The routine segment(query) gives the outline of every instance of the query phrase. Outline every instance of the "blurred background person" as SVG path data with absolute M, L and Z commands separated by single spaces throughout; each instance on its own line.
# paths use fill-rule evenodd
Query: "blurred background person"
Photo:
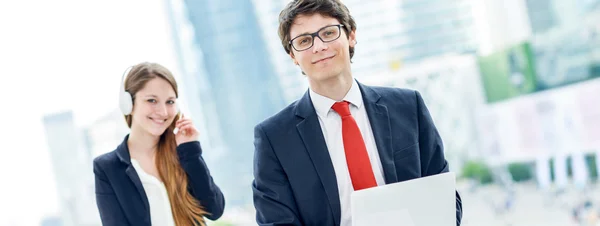
M 95 189 L 97 205 L 103 225 L 161 225 L 170 226 L 181 225 L 186 226 L 205 225 L 204 217 L 214 220 L 218 219 L 223 213 L 225 201 L 219 188 L 213 181 L 205 162 L 201 156 L 202 151 L 198 139 L 198 132 L 189 118 L 180 117 L 176 102 L 178 95 L 177 83 L 169 70 L 157 63 L 141 63 L 132 67 L 125 77 L 120 96 L 120 108 L 131 131 L 114 151 L 102 155 L 94 159 Z

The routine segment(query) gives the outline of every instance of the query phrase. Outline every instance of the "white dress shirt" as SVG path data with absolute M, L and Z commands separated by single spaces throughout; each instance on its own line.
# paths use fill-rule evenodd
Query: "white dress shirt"
M 335 173 L 340 197 L 341 211 L 341 226 L 352 226 L 350 194 L 354 191 L 348 168 L 343 144 L 341 119 L 340 115 L 331 108 L 336 101 L 316 93 L 311 88 L 310 93 L 311 100 L 316 111 L 334 169 Z M 360 89 L 355 79 L 350 90 L 342 100 L 349 102 L 350 111 L 352 115 L 357 123 L 366 146 L 373 172 L 378 186 L 385 184 L 382 166 L 367 113 L 364 105 Z
M 155 177 L 146 173 L 142 168 L 138 161 L 134 159 L 131 159 L 131 162 L 140 179 L 146 194 L 148 201 L 150 209 L 151 225 L 160 226 L 175 226 L 175 224 L 171 209 L 170 201 L 168 195 L 165 185 L 159 180 Z

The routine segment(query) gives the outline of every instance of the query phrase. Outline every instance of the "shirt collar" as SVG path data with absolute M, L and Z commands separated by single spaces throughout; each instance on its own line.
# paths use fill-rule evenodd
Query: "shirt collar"
M 311 89 L 309 89 L 311 100 L 315 109 L 317 114 L 322 117 L 326 117 L 331 108 L 336 101 L 327 97 L 321 95 L 315 92 Z M 362 95 L 359 87 L 356 81 L 357 80 L 353 80 L 352 86 L 346 95 L 343 100 L 348 102 L 357 107 L 357 108 L 361 108 L 363 103 Z

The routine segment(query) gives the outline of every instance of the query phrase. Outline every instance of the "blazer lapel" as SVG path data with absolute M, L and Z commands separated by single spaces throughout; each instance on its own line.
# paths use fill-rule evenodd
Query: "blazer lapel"
M 128 135 L 127 135 L 124 140 L 117 149 L 117 155 L 121 161 L 127 165 L 125 172 L 128 176 L 135 187 L 139 194 L 140 200 L 143 204 L 145 209 L 146 216 L 150 216 L 150 212 L 148 199 L 140 179 L 132 164 L 127 145 Z
M 364 102 L 375 140 L 377 148 L 384 172 L 384 175 L 386 184 L 394 183 L 398 181 L 396 172 L 396 168 L 393 156 L 391 126 L 388 110 L 386 106 L 377 102 L 382 97 L 371 88 L 362 84 L 358 83 L 362 93 Z
M 132 165 L 129 165 L 127 169 L 126 168 L 126 173 L 131 180 L 135 186 L 137 190 L 140 195 L 141 201 L 142 201 L 147 212 L 149 213 L 149 205 L 145 191 L 137 173 Z
M 329 204 L 333 214 L 335 225 L 340 225 L 341 210 L 337 182 L 335 172 L 333 166 L 320 125 L 317 115 L 310 99 L 309 92 L 306 92 L 302 99 L 299 100 L 296 110 L 296 115 L 304 119 L 301 122 L 297 124 L 297 129 L 302 139 L 314 166 L 328 198 Z

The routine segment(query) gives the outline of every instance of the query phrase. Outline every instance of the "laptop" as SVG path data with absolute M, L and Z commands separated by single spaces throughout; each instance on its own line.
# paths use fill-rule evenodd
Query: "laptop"
M 374 225 L 383 226 L 456 226 L 455 173 L 449 172 L 431 176 L 385 185 L 353 192 L 351 196 L 351 209 L 353 226 L 370 226 Z

